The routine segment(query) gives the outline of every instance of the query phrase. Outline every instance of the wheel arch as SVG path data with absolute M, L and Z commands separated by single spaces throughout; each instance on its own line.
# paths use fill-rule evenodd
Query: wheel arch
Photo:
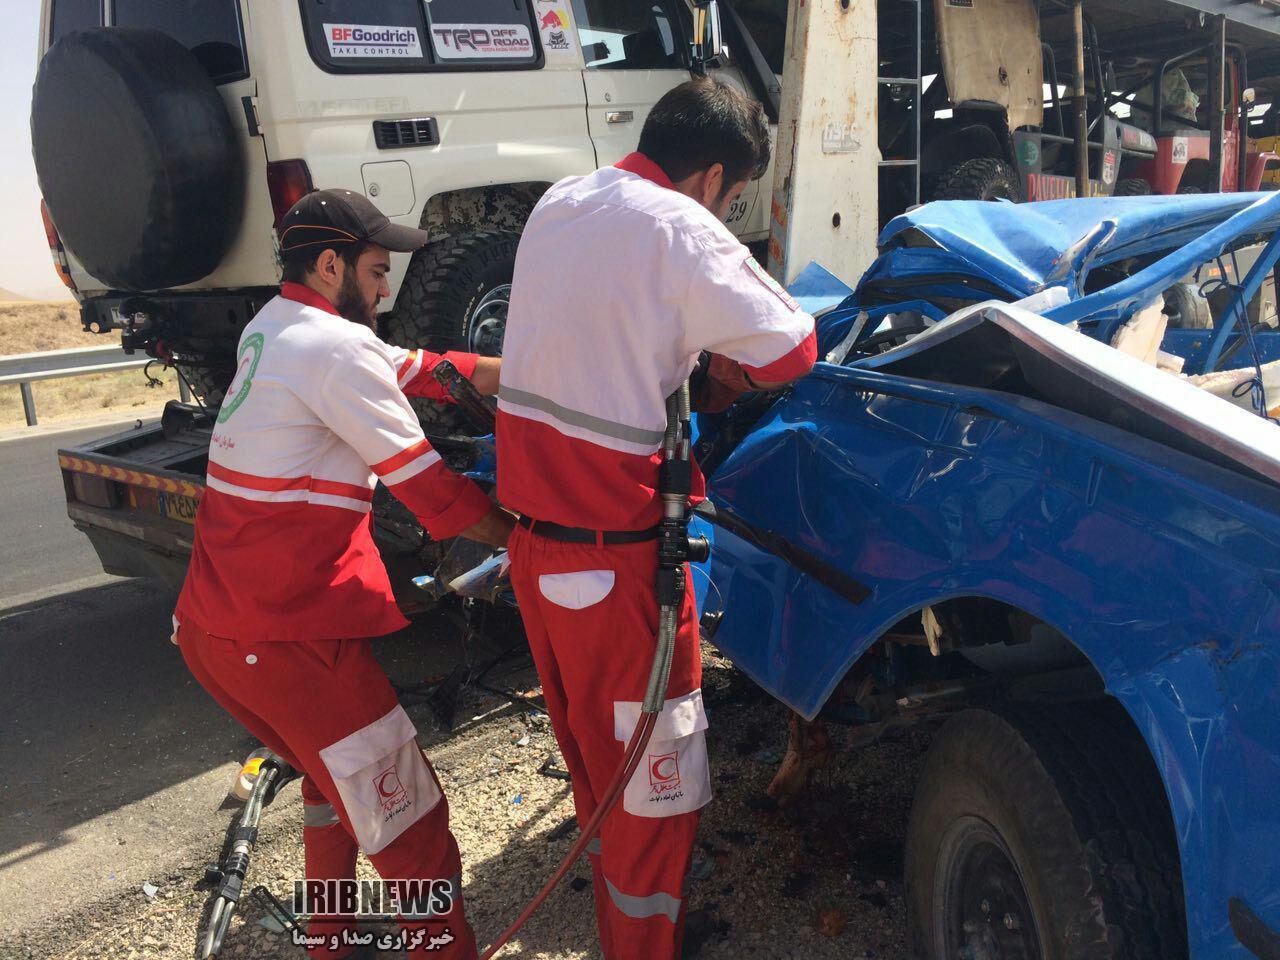
M 1144 673 L 1125 672 L 1114 655 L 1116 639 L 1105 636 L 1105 624 L 1092 625 L 1072 613 L 1069 598 L 1028 592 L 1023 586 L 986 581 L 980 584 L 920 584 L 915 594 L 898 598 L 863 636 L 871 638 L 861 645 L 820 700 L 823 705 L 858 662 L 881 643 L 897 624 L 928 609 L 960 601 L 980 601 L 1003 605 L 1054 629 L 1078 651 L 1101 678 L 1106 697 L 1118 702 L 1137 729 L 1160 777 L 1162 792 L 1175 826 L 1192 956 L 1197 955 L 1197 946 L 1211 952 L 1235 940 L 1226 922 L 1227 899 L 1237 891 L 1222 888 L 1230 881 L 1223 859 L 1242 838 L 1213 818 L 1229 817 L 1222 800 L 1209 793 L 1203 758 L 1205 749 L 1184 705 L 1194 705 L 1195 712 L 1205 723 L 1227 725 L 1231 706 L 1215 666 L 1216 643 L 1211 641 L 1150 665 Z
M 420 228 L 428 232 L 429 244 L 462 232 L 502 229 L 520 232 L 533 208 L 552 183 L 545 181 L 518 182 L 457 188 L 435 193 L 425 203 L 420 220 Z

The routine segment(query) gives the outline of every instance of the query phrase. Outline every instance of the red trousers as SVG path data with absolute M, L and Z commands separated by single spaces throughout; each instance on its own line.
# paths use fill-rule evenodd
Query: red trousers
M 461 864 L 457 844 L 449 829 L 448 806 L 433 771 L 414 739 L 415 732 L 367 640 L 295 642 L 224 638 L 210 635 L 189 621 L 180 625 L 177 637 L 188 668 L 205 689 L 258 739 L 305 775 L 302 785 L 307 880 L 354 879 L 358 846 L 363 848 L 380 875 L 387 880 L 453 880 L 453 911 L 437 917 L 400 921 L 406 930 L 424 929 L 429 937 L 447 927 L 454 941 L 442 951 L 414 950 L 409 955 L 470 960 L 476 956 L 475 938 L 465 918 L 461 897 Z M 354 928 L 353 918 L 329 915 L 311 918 L 308 935 L 337 933 Z M 311 955 L 333 959 L 351 951 L 322 948 Z
M 570 774 L 578 822 L 585 826 L 619 766 L 640 714 L 655 647 L 658 620 L 654 588 L 658 552 L 654 542 L 601 547 L 553 541 L 517 527 L 510 541 L 511 576 L 559 746 Z M 684 598 L 666 703 L 639 768 L 588 850 L 592 864 L 598 928 L 606 960 L 678 958 L 681 953 L 687 881 L 700 808 L 710 800 L 696 609 L 690 580 Z

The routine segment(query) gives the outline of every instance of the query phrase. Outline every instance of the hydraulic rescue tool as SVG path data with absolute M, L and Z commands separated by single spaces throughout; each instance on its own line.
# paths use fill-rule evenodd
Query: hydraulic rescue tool
M 203 960 L 216 956 L 219 952 L 241 894 L 250 859 L 250 854 L 256 844 L 262 811 L 285 784 L 297 777 L 297 772 L 276 755 L 268 753 L 262 762 L 234 834 L 232 848 L 219 868 L 210 871 L 218 884 L 210 915 L 206 934 L 199 956 Z
M 464 376 L 450 360 L 440 360 L 432 370 L 433 377 L 450 396 L 462 412 L 479 427 L 489 433 L 494 433 L 496 417 L 496 406 L 491 398 L 487 398 L 478 391 L 469 379 Z
M 685 594 L 686 563 L 707 560 L 710 547 L 705 537 L 691 538 L 688 531 L 689 501 L 692 483 L 691 435 L 689 385 L 685 383 L 666 400 L 667 424 L 663 440 L 659 487 L 664 513 L 659 530 L 656 592 L 659 609 L 658 631 L 654 658 L 639 720 L 620 765 L 589 822 L 583 825 L 579 837 L 554 873 L 511 926 L 504 931 L 483 955 L 481 960 L 489 960 L 500 951 L 548 897 L 589 844 L 634 773 L 646 748 L 665 700 L 675 646 L 679 613 Z

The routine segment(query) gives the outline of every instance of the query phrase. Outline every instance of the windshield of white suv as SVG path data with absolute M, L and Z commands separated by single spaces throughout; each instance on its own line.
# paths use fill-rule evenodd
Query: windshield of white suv
M 113 25 L 124 27 L 147 27 L 160 30 L 175 38 L 190 50 L 217 84 L 243 78 L 248 74 L 239 19 L 238 4 L 233 0 L 114 0 Z
M 113 15 L 107 26 L 152 28 L 166 33 L 187 47 L 217 84 L 245 78 L 248 74 L 237 0 L 116 0 L 110 7 Z M 104 25 L 100 0 L 53 0 L 51 16 L 50 45 L 73 31 Z
M 53 4 L 50 37 L 50 45 L 70 32 L 93 27 L 101 26 L 101 0 L 56 0 Z

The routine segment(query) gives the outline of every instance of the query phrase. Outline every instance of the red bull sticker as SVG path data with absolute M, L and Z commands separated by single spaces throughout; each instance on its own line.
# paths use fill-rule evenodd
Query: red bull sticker
M 572 47 L 570 39 L 570 26 L 568 12 L 557 6 L 547 7 L 544 0 L 539 0 L 536 11 L 540 33 L 544 48 L 549 51 L 570 51 Z
M 336 24 L 325 23 L 323 26 L 330 58 L 422 58 L 422 51 L 418 31 L 415 27 L 385 25 Z

